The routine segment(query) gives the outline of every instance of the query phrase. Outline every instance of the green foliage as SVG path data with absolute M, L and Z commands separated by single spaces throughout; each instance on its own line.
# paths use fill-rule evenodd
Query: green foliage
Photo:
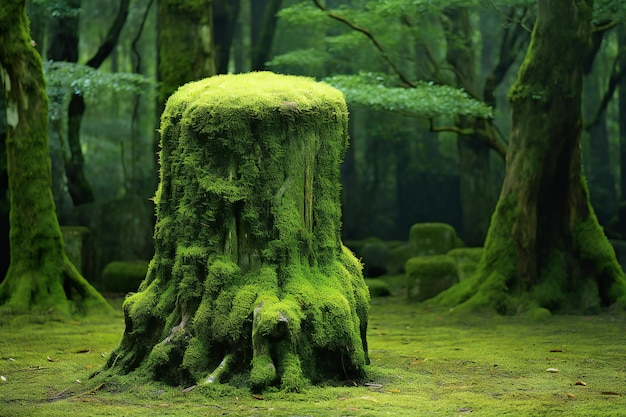
M 44 72 L 46 79 L 47 92 L 50 100 L 49 113 L 53 120 L 62 118 L 71 93 L 81 95 L 87 99 L 96 100 L 100 94 L 107 92 L 126 97 L 134 95 L 143 95 L 156 96 L 156 84 L 152 79 L 140 74 L 120 72 L 116 73 L 104 72 L 82 64 L 67 62 L 49 61 L 44 66 Z
M 604 25 L 608 22 L 622 22 L 626 21 L 626 3 L 621 0 L 595 0 L 593 4 L 593 23 L 600 26 Z
M 459 115 L 489 118 L 493 117 L 493 110 L 484 103 L 470 97 L 465 91 L 445 85 L 440 85 L 429 82 L 418 82 L 414 88 L 391 87 L 389 77 L 382 74 L 368 73 L 361 73 L 357 75 L 339 75 L 326 78 L 325 81 L 342 91 L 346 95 L 346 99 L 349 103 L 371 107 L 380 110 L 395 111 L 418 117 L 446 117 Z
M 76 7 L 76 4 L 70 4 L 71 2 L 66 0 L 58 0 L 54 1 L 46 0 L 31 0 L 31 1 L 35 7 L 39 7 L 38 12 L 42 13 L 44 16 L 48 16 L 54 18 L 76 17 L 80 15 L 81 10 L 80 7 Z M 76 1 L 72 2 L 76 3 Z

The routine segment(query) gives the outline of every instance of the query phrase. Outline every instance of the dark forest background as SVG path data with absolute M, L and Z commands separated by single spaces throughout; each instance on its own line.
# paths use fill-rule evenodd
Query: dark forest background
M 350 107 L 350 147 L 342 168 L 343 237 L 346 242 L 376 237 L 385 240 L 406 240 L 412 224 L 424 222 L 450 223 L 467 246 L 482 246 L 504 174 L 504 150 L 507 144 L 510 118 L 506 95 L 523 60 L 535 16 L 533 1 L 430 2 L 335 0 L 320 3 L 310 0 L 214 0 L 213 5 L 213 37 L 216 73 L 238 73 L 260 70 L 310 76 L 329 82 L 344 91 Z M 164 100 L 159 88 L 157 1 L 40 0 L 27 2 L 33 39 L 44 60 L 50 105 L 50 152 L 54 195 L 58 217 L 67 240 L 78 233 L 82 245 L 93 249 L 81 261 L 84 276 L 99 283 L 104 266 L 113 261 L 147 261 L 152 257 L 153 197 L 158 183 L 158 123 Z M 593 207 L 608 236 L 615 241 L 626 236 L 626 116 L 626 53 L 626 28 L 608 23 L 620 10 L 598 8 L 594 44 L 585 69 L 583 159 Z M 0 161 L 0 204 L 2 248 L 8 248 L 8 189 L 4 154 Z M 6 251 L 0 258 L 0 276 L 4 276 L 9 260 Z M 492 116 L 485 126 L 485 114 Z

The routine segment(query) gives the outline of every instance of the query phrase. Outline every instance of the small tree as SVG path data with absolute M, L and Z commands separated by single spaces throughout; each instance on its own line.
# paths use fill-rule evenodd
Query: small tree
M 298 390 L 308 383 L 336 377 L 346 379 L 361 375 L 367 360 L 366 332 L 369 294 L 362 277 L 360 263 L 340 242 L 339 166 L 347 146 L 347 109 L 340 91 L 310 79 L 259 73 L 216 76 L 181 87 L 168 101 L 162 120 L 161 181 L 156 197 L 155 254 L 146 277 L 138 292 L 124 302 L 126 329 L 121 344 L 107 364 L 113 372 L 126 373 L 133 371 L 174 384 L 211 383 L 244 373 L 254 390 L 278 383 L 283 389 Z
M 490 226 L 483 257 L 476 275 L 441 294 L 434 300 L 448 306 L 460 305 L 461 309 L 492 307 L 503 313 L 536 307 L 561 312 L 597 312 L 600 308 L 616 302 L 626 306 L 626 280 L 612 248 L 601 228 L 589 202 L 589 194 L 581 173 L 580 139 L 582 126 L 581 105 L 583 62 L 590 44 L 592 0 L 566 0 L 558 2 L 539 0 L 538 16 L 528 51 L 517 80 L 509 93 L 512 110 L 512 122 L 505 178 L 499 201 Z
M 6 97 L 7 137 L 7 167 L 10 193 L 10 265 L 5 279 L 0 285 L 0 302 L 3 310 L 15 313 L 34 311 L 52 312 L 64 317 L 76 312 L 113 311 L 105 299 L 83 278 L 66 256 L 51 191 L 51 176 L 48 152 L 48 101 L 45 90 L 41 60 L 31 43 L 28 20 L 24 8 L 24 2 L 19 0 L 4 1 L 0 13 L 0 74 L 4 88 L 2 92 Z

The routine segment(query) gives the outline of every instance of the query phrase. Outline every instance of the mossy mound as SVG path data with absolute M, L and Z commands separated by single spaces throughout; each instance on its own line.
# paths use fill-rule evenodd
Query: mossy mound
M 347 107 L 340 91 L 312 79 L 264 73 L 218 76 L 185 85 L 169 98 L 161 123 L 161 181 L 156 196 L 155 255 L 138 293 L 128 297 L 124 305 L 126 328 L 123 340 L 108 364 L 113 373 L 134 373 L 173 384 L 207 384 L 234 379 L 246 381 L 254 391 L 271 386 L 298 391 L 311 382 L 362 377 L 368 359 L 366 337 L 369 294 L 362 275 L 360 263 L 340 240 L 341 221 L 339 167 L 347 146 Z
M 410 228 L 409 235 L 409 243 L 414 254 L 414 256 L 433 255 L 445 254 L 455 248 L 464 246 L 462 241 L 457 235 L 456 231 L 451 225 L 444 223 L 416 223 Z
M 382 279 L 378 279 L 374 278 L 375 279 L 365 279 L 365 282 L 368 287 L 370 295 L 373 297 L 383 297 L 391 295 L 391 291 L 390 287 L 388 283 Z
M 124 293 L 133 292 L 137 290 L 139 286 L 146 276 L 148 269 L 148 261 L 114 261 L 106 265 L 102 273 L 103 281 L 103 291 L 111 293 Z
M 448 255 L 433 255 L 431 256 L 424 256 L 414 257 L 408 260 L 406 266 L 406 272 L 407 294 L 409 301 L 423 301 L 433 297 L 458 282 L 458 278 L 457 265 L 455 259 Z
M 386 242 L 382 241 L 375 241 L 367 243 L 362 247 L 360 252 L 362 257 L 362 261 L 364 266 L 364 275 L 369 278 L 374 278 L 387 274 L 388 266 L 390 259 L 390 251 Z
M 460 281 L 464 280 L 472 275 L 476 271 L 484 250 L 482 247 L 465 247 L 461 248 L 457 248 L 450 250 L 447 254 L 456 260 L 458 273 Z

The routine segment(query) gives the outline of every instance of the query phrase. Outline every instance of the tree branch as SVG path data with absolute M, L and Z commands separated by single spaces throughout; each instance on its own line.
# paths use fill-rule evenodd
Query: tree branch
M 364 28 L 355 24 L 343 16 L 337 14 L 332 12 L 322 5 L 319 0 L 313 0 L 316 6 L 322 11 L 326 13 L 329 17 L 345 24 L 352 29 L 365 35 L 369 39 L 398 76 L 402 81 L 404 83 L 415 88 L 415 84 L 409 80 L 395 63 L 389 56 L 385 50 L 371 32 Z
M 120 6 L 115 19 L 106 36 L 104 41 L 100 46 L 96 54 L 85 64 L 93 68 L 99 68 L 102 63 L 110 54 L 113 50 L 118 40 L 127 18 L 129 11 L 129 6 L 130 0 L 120 0 Z

